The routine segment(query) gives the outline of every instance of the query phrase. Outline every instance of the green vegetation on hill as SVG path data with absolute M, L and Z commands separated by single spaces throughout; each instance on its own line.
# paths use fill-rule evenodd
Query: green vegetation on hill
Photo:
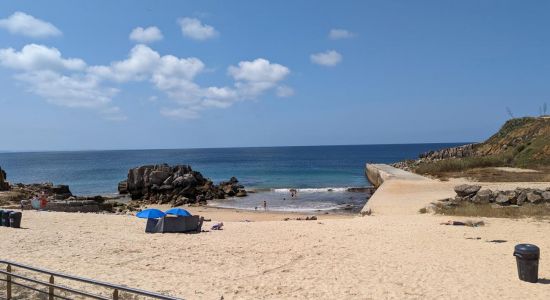
M 511 166 L 522 167 L 529 167 L 546 166 L 550 165 L 550 117 L 526 117 L 524 118 L 512 119 L 506 122 L 499 132 L 498 132 L 483 143 L 476 145 L 476 157 L 493 156 L 503 156 L 507 158 L 508 162 Z
M 411 165 L 411 169 L 420 174 L 441 175 L 445 175 L 445 173 L 464 172 L 474 169 L 480 168 L 497 167 L 509 167 L 528 168 L 540 170 L 546 173 L 550 168 L 550 117 L 526 117 L 508 120 L 498 132 L 482 143 L 474 145 L 473 150 L 467 157 L 452 157 L 441 159 L 422 159 Z

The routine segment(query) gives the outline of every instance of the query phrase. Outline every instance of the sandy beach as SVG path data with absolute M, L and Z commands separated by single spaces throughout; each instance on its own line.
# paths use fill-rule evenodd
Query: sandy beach
M 321 215 L 318 221 L 281 221 L 287 217 L 300 217 L 296 214 L 279 214 L 198 207 L 190 210 L 213 220 L 204 224 L 207 231 L 213 222 L 224 221 L 224 230 L 203 232 L 199 234 L 144 234 L 145 221 L 131 216 L 118 215 L 25 211 L 22 230 L 0 227 L 0 251 L 5 259 L 77 275 L 169 294 L 189 299 L 263 299 L 302 299 L 306 298 L 339 299 L 546 299 L 550 291 L 550 261 L 548 257 L 550 220 L 482 219 L 487 225 L 475 228 L 438 225 L 450 217 L 417 214 L 419 202 L 413 202 L 403 210 L 402 195 L 417 190 L 415 198 L 427 199 L 434 196 L 426 182 L 427 194 L 422 194 L 418 186 L 400 185 L 399 194 L 392 188 L 379 190 L 376 197 L 385 197 L 386 206 L 375 206 L 375 214 L 366 217 L 354 216 Z M 542 250 L 539 272 L 540 283 L 532 284 L 518 280 L 515 259 L 512 255 L 514 245 L 525 242 L 537 244 Z M 444 187 L 451 187 L 453 182 L 441 182 L 436 190 L 449 193 Z M 394 205 L 396 214 L 391 214 L 390 205 Z

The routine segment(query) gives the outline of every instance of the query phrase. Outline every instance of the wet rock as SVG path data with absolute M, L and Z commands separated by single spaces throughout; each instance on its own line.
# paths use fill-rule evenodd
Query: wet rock
M 247 196 L 247 194 L 246 190 L 242 189 L 239 189 L 239 190 L 236 195 L 236 197 L 243 197 Z
M 541 193 L 541 195 L 544 201 L 549 202 L 550 202 L 550 191 L 545 191 Z

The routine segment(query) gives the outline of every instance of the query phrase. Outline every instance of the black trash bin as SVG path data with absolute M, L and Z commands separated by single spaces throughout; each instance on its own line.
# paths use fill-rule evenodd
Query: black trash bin
M 11 212 L 9 216 L 10 226 L 10 227 L 15 228 L 20 228 L 22 216 L 22 213 L 20 212 Z
M 10 227 L 10 218 L 9 220 L 10 213 L 13 211 L 8 211 L 4 210 L 2 214 L 2 226 L 9 227 Z
M 538 269 L 540 254 L 540 249 L 536 245 L 530 244 L 519 244 L 515 246 L 514 255 L 516 259 L 519 279 L 523 281 L 534 283 L 538 282 Z

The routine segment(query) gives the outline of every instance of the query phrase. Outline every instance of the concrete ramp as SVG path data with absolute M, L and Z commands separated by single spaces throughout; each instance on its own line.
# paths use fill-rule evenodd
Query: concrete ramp
M 431 181 L 429 178 L 399 169 L 386 164 L 366 164 L 365 171 L 367 176 L 369 180 L 375 187 L 379 187 L 384 182 L 390 179 L 396 179 L 412 181 Z
M 367 164 L 365 172 L 370 182 L 379 188 L 369 200 L 363 209 L 361 213 L 371 213 L 375 215 L 405 215 L 418 214 L 419 209 L 427 206 L 432 202 L 437 200 L 454 196 L 453 184 L 430 179 L 426 177 L 409 172 L 384 164 Z

